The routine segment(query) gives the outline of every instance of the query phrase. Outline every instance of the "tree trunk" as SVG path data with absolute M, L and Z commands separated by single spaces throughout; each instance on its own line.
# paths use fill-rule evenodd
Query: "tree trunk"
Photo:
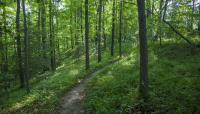
M 99 23 L 98 30 L 98 62 L 101 62 L 101 44 L 102 30 L 102 25 L 101 27 L 102 23 L 101 21 L 102 19 L 102 0 L 99 0 L 99 21 L 98 25 Z
M 38 40 L 38 52 L 40 57 L 41 57 L 43 52 L 42 49 L 42 38 L 41 25 L 42 11 L 42 7 L 41 0 L 38 0 L 38 14 L 37 27 L 38 30 L 37 31 L 39 39 Z
M 4 55 L 3 50 L 4 52 L 3 45 L 3 39 L 2 41 L 3 37 L 3 23 L 0 23 L 0 73 L 3 74 L 4 73 L 3 68 Z
M 106 5 L 105 1 L 103 1 L 103 5 L 102 8 L 103 12 L 102 19 L 103 23 L 102 21 L 103 34 L 104 46 L 105 51 L 106 49 L 106 45 L 107 41 L 105 40 L 107 40 L 105 32 L 105 5 Z
M 195 9 L 195 0 L 192 0 L 192 14 L 193 16 Z M 194 24 L 193 20 L 194 22 L 194 17 L 192 16 L 191 19 L 191 28 L 193 31 L 193 22 Z
M 56 45 L 54 45 L 56 49 L 57 47 L 57 54 L 56 53 L 55 51 L 55 57 L 57 55 L 57 58 L 60 59 L 61 56 L 60 53 L 61 55 L 60 50 L 60 37 L 58 37 L 59 25 L 59 16 L 58 9 L 59 11 L 58 6 L 59 8 L 58 3 L 59 2 L 54 3 L 56 4 L 55 7 L 56 11 L 55 16 L 56 14 L 56 25 L 55 36 L 58 36 L 56 37 L 57 41 L 56 39 Z M 67 46 L 67 50 L 68 48 L 68 41 L 66 42 Z M 56 57 L 55 60 L 56 62 Z
M 52 0 L 49 0 L 49 24 L 50 32 L 49 30 L 50 34 L 50 48 L 51 62 L 51 70 L 54 71 L 56 70 L 55 63 L 55 48 L 54 44 L 55 40 L 54 42 L 54 37 L 53 32 L 54 34 L 53 25 L 53 19 L 52 12 L 53 14 L 52 9 Z
M 3 57 L 4 59 L 2 69 L 3 67 L 4 76 L 6 76 L 8 72 L 8 49 L 7 42 L 8 44 L 7 39 L 8 41 L 7 37 L 8 39 L 7 34 L 7 26 L 6 13 L 6 9 L 4 5 L 3 8 L 3 19 L 4 27 L 3 25 L 4 37 L 4 42 L 2 42 L 3 44 L 3 50 L 4 56 Z
M 160 47 L 162 44 L 162 12 L 163 0 L 160 1 L 160 6 L 159 11 L 160 9 L 159 14 L 159 25 L 158 29 L 159 33 L 158 35 L 160 42 Z
M 118 40 L 119 46 L 119 54 L 121 58 L 122 56 L 122 36 L 123 38 L 122 34 L 123 26 L 123 21 L 122 23 L 123 19 L 122 21 L 123 15 L 123 0 L 121 0 L 120 3 L 120 19 L 118 20 L 120 20 L 119 24 L 120 22 L 119 29 L 119 42 Z
M 137 0 L 138 6 L 138 11 L 139 27 L 139 34 L 140 50 L 140 89 L 139 87 L 141 95 L 145 99 L 143 100 L 147 100 L 148 94 L 148 54 L 147 47 L 148 49 L 147 45 L 146 28 L 146 23 L 145 6 L 145 0 Z
M 98 55 L 98 16 L 99 10 L 98 12 L 98 7 L 97 5 L 96 14 L 96 20 L 95 18 L 96 22 L 95 25 L 96 23 L 95 28 L 95 33 L 96 31 L 95 38 L 95 49 L 97 50 L 95 50 Z
M 24 78 L 23 67 L 22 63 L 23 65 L 22 60 L 21 47 L 21 43 L 20 28 L 20 0 L 17 0 L 17 5 L 16 20 L 16 32 L 17 36 L 16 34 L 17 48 L 17 57 L 18 55 L 17 59 L 18 69 L 20 81 L 20 86 L 22 89 L 25 85 Z
M 82 44 L 84 47 L 84 39 L 83 26 L 83 10 L 82 6 L 84 6 L 82 4 L 83 0 L 81 0 L 81 9 L 80 14 L 81 18 L 80 16 L 81 20 L 81 32 Z
M 115 22 L 116 10 L 115 12 L 116 8 L 116 0 L 113 0 L 113 5 L 112 18 L 112 34 L 111 47 L 111 56 L 114 56 L 114 50 L 115 36 Z
M 43 60 L 44 61 L 43 66 L 43 71 L 49 70 L 48 69 L 46 65 L 47 58 L 47 54 L 45 53 L 47 53 L 46 46 L 47 45 L 46 42 L 47 37 L 46 28 L 46 13 L 45 2 L 46 1 L 42 0 L 42 9 L 41 14 L 42 12 L 41 16 L 42 14 L 41 22 L 42 20 L 41 24 L 42 22 L 42 46 Z
M 199 38 L 200 36 L 200 17 L 199 16 L 198 29 L 199 33 Z M 200 16 L 200 4 L 199 2 L 199 14 Z
M 26 83 L 26 89 L 28 93 L 30 92 L 29 83 L 29 40 L 28 35 L 27 20 L 26 13 L 25 0 L 22 0 L 23 15 L 24 17 L 24 44 L 25 48 L 24 46 L 25 56 L 24 70 L 26 70 L 24 72 L 25 76 L 24 76 Z
M 89 51 L 89 23 L 88 16 L 89 14 L 88 13 L 89 7 L 88 0 L 85 0 L 85 48 L 86 52 L 85 50 L 86 62 L 86 69 L 87 71 L 90 67 Z

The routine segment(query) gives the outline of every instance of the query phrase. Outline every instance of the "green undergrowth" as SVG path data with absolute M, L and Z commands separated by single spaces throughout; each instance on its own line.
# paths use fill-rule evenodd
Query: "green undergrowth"
M 200 60 L 200 50 L 196 49 L 194 52 L 187 44 L 181 43 L 173 43 L 166 40 L 161 47 L 157 44 L 149 44 L 149 100 L 145 103 L 141 100 L 138 93 L 139 75 L 139 61 L 138 51 L 136 48 L 132 49 L 132 52 L 129 57 L 126 57 L 112 67 L 101 73 L 90 81 L 87 87 L 85 104 L 86 112 L 88 114 L 141 114 L 142 110 L 148 113 L 157 114 L 184 114 L 196 114 L 200 113 Z
M 98 69 L 113 61 L 117 60 L 117 56 L 113 57 L 110 57 L 109 54 L 105 53 L 102 55 L 103 60 L 102 62 L 97 64 L 97 61 L 95 55 L 91 56 L 91 68 L 89 71 L 85 71 L 85 66 L 84 55 L 83 55 L 76 59 L 73 58 L 75 57 L 71 57 L 64 59 L 64 60 L 54 73 L 50 73 L 46 74 L 45 79 L 44 77 L 40 80 L 31 84 L 31 91 L 28 95 L 24 89 L 17 89 L 12 91 L 0 98 L 0 114 L 8 114 L 6 113 L 14 114 L 12 113 L 26 114 L 30 113 L 31 114 L 51 114 L 56 113 L 56 108 L 59 104 L 60 98 L 62 96 L 75 85 L 83 78 Z

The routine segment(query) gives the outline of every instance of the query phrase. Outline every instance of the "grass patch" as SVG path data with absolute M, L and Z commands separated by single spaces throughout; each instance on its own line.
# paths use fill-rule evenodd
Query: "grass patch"
M 37 82 L 33 81 L 30 81 L 35 83 L 31 83 L 31 93 L 27 94 L 25 90 L 23 89 L 18 89 L 11 91 L 8 95 L 4 95 L 0 98 L 1 102 L 0 109 L 0 113 L 5 114 L 9 113 L 11 114 L 15 113 L 24 114 L 32 113 L 31 114 L 52 114 L 56 113 L 56 107 L 58 107 L 60 99 L 60 97 L 74 86 L 83 78 L 97 69 L 117 59 L 117 56 L 112 58 L 106 53 L 104 54 L 103 53 L 103 58 L 104 58 L 102 62 L 98 64 L 95 56 L 91 56 L 91 67 L 90 71 L 85 71 L 85 65 L 84 56 L 80 56 L 79 59 L 73 59 L 73 57 L 68 58 L 64 60 L 62 64 L 57 68 L 56 72 L 52 73 L 48 73 L 47 75 Z
M 200 55 L 200 51 L 192 52 L 188 45 L 183 43 L 176 44 L 171 42 L 165 42 L 161 47 L 157 44 L 151 44 L 149 51 L 149 66 L 150 94 L 150 98 L 147 104 L 140 100 L 138 93 L 139 73 L 138 50 L 133 48 L 130 57 L 124 59 L 117 64 L 103 72 L 94 78 L 89 82 L 87 90 L 87 94 L 85 102 L 86 114 L 116 114 L 118 113 L 123 114 L 136 113 L 140 114 L 143 106 L 147 106 L 145 110 L 149 113 L 170 113 L 168 114 L 177 113 L 200 113 L 200 97 L 199 99 L 200 91 Z

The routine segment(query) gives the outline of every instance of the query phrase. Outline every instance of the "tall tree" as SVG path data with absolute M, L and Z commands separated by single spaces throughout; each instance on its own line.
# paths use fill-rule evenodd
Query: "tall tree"
M 21 47 L 21 43 L 20 28 L 20 0 L 17 0 L 17 5 L 16 20 L 16 34 L 17 48 L 17 55 L 18 55 L 17 59 L 18 69 L 20 80 L 20 87 L 24 87 L 25 86 L 24 79 L 23 67 L 22 58 Z
M 192 14 L 194 15 L 195 7 L 195 0 L 192 0 Z M 193 23 L 194 19 L 194 16 L 192 16 L 191 17 L 191 28 L 193 31 L 193 27 L 194 21 Z
M 54 72 L 56 69 L 55 63 L 56 65 L 55 60 L 55 49 L 54 42 L 55 44 L 54 37 L 54 33 L 53 22 L 53 18 L 52 14 L 54 13 L 52 10 L 52 3 L 53 5 L 52 0 L 49 0 L 49 26 L 50 30 L 49 28 L 50 38 L 49 37 L 50 41 L 50 49 L 51 63 L 51 68 Z
M 159 13 L 159 22 L 158 31 L 159 31 L 158 35 L 160 42 L 160 47 L 162 43 L 162 23 L 163 13 L 162 15 L 163 11 L 162 8 L 163 10 L 162 6 L 163 8 L 163 0 L 160 0 Z
M 3 39 L 2 41 L 3 37 L 2 39 L 3 35 L 3 25 L 2 24 L 4 23 L 0 22 L 0 62 L 1 60 L 0 65 L 1 68 L 0 69 L 0 74 L 3 74 L 4 70 L 3 72 L 3 62 L 4 60 L 3 55 L 4 57 L 3 50 Z
M 80 27 L 81 31 L 82 44 L 84 47 L 84 37 L 83 24 L 83 0 L 81 0 L 81 5 L 80 12 L 81 24 L 80 22 L 81 25 L 81 29 Z
M 25 57 L 24 55 L 25 60 L 23 61 L 25 61 L 24 66 L 24 78 L 26 82 L 26 89 L 28 93 L 30 92 L 29 83 L 29 72 L 30 74 L 29 69 L 29 44 L 28 31 L 27 22 L 26 11 L 25 0 L 22 0 L 23 15 L 24 19 L 24 45 Z
M 119 21 L 120 19 L 119 26 L 119 42 L 118 40 L 119 46 L 119 54 L 121 58 L 122 54 L 122 38 L 123 24 L 123 19 L 122 21 L 123 17 L 123 0 L 120 0 L 120 16 L 118 17 L 120 17 Z
M 39 48 L 38 46 L 39 52 L 39 56 L 42 56 L 42 38 L 41 25 L 42 11 L 42 7 L 41 0 L 38 0 L 38 15 L 37 19 L 38 17 L 37 24 L 37 28 L 38 32 L 37 30 L 38 36 L 39 39 L 38 40 L 38 44 Z
M 8 32 L 7 28 L 7 24 L 6 13 L 7 12 L 6 9 L 6 5 L 3 5 L 3 27 L 4 35 L 3 33 L 4 37 L 4 40 L 2 40 L 3 46 L 3 64 L 2 68 L 5 76 L 7 75 L 8 71 L 8 43 L 7 45 L 8 41 L 7 30 Z
M 116 0 L 113 0 L 113 7 L 112 11 L 113 9 L 112 14 L 112 33 L 111 46 L 111 56 L 114 56 L 114 50 L 115 36 L 115 23 L 116 9 Z
M 101 60 L 101 44 L 102 30 L 102 25 L 101 27 L 102 23 L 101 20 L 102 22 L 102 17 L 101 19 L 102 15 L 102 0 L 99 0 L 99 8 L 98 6 L 99 10 L 98 13 L 99 11 L 99 20 L 98 25 L 99 23 L 98 30 L 98 62 L 102 61 Z
M 147 32 L 146 27 L 146 23 L 145 6 L 145 0 L 137 0 L 138 10 L 139 29 L 139 34 L 140 50 L 140 92 L 144 99 L 146 100 L 148 96 L 148 58 L 147 43 L 146 30 Z
M 46 65 L 45 66 L 47 59 L 47 55 L 46 51 L 47 53 L 46 44 L 47 37 L 46 28 L 46 13 L 45 0 L 41 0 L 42 4 L 41 2 L 42 6 L 41 11 L 42 9 L 41 14 L 42 18 L 41 19 L 42 33 L 42 49 L 43 57 L 43 61 L 45 61 L 43 64 L 43 71 L 46 71 L 48 69 Z
M 95 33 L 96 31 L 95 36 L 95 46 L 97 54 L 98 54 L 98 18 L 99 14 L 98 16 L 99 12 L 99 7 L 98 9 L 99 5 L 98 7 L 98 2 L 95 2 L 96 6 L 96 13 L 95 26 Z
M 0 27 L 1 29 L 0 45 L 2 46 L 0 46 L 1 50 L 0 48 L 1 54 L 1 67 L 0 65 L 2 73 L 1 75 L 3 76 L 2 80 L 3 78 L 5 81 L 6 77 L 6 76 L 8 72 L 7 57 L 7 29 L 6 31 L 7 27 L 6 14 L 6 4 L 3 4 L 2 12 L 3 10 L 3 12 L 1 16 L 2 17 L 2 21 L 0 23 L 2 27 Z
M 102 29 L 103 34 L 102 32 L 103 36 L 104 44 L 104 49 L 106 49 L 106 45 L 107 41 L 105 40 L 107 40 L 105 32 L 105 9 L 106 1 L 104 0 L 103 2 L 102 11 L 103 15 L 102 13 L 102 27 L 103 31 Z
M 198 25 L 199 37 L 200 35 L 200 16 L 199 16 L 199 20 Z M 198 7 L 199 9 L 199 15 L 200 15 L 200 2 Z
M 86 69 L 87 71 L 90 67 L 89 51 L 89 17 L 88 19 L 89 15 L 88 17 L 89 13 L 89 10 L 88 12 L 89 8 L 88 0 L 85 0 L 85 54 L 86 62 L 85 60 L 86 64 Z

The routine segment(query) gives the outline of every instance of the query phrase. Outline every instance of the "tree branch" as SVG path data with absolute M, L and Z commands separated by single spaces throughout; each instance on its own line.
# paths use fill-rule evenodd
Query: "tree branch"
M 193 43 L 189 40 L 176 29 L 174 29 L 176 28 L 171 25 L 173 24 L 171 24 L 167 21 L 165 20 L 167 8 L 168 2 L 170 0 L 166 0 L 165 4 L 164 9 L 163 22 L 169 26 L 172 30 L 184 40 L 191 45 L 193 45 Z

